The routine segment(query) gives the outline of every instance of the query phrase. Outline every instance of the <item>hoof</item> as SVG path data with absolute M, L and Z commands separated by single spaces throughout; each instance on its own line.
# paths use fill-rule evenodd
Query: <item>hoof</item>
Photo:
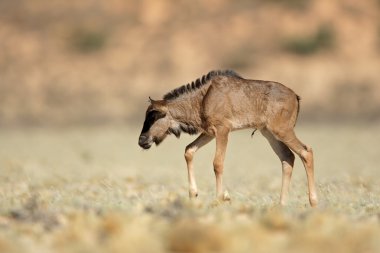
M 190 189 L 189 194 L 189 198 L 192 199 L 199 197 L 198 196 L 198 195 L 197 191 L 191 191 Z
M 288 198 L 289 200 L 288 194 L 285 195 L 280 197 L 280 205 L 284 207 L 288 205 Z
M 226 190 L 223 195 L 223 201 L 230 201 L 231 199 L 229 194 L 227 190 Z
M 318 199 L 316 195 L 312 194 L 313 195 L 309 196 L 309 201 L 312 208 L 317 207 L 318 203 Z
M 316 208 L 318 205 L 318 200 L 316 199 L 311 199 L 309 200 L 311 207 Z
M 222 201 L 230 201 L 231 199 L 229 194 L 227 190 L 225 191 L 224 191 L 223 195 L 222 195 L 217 198 Z

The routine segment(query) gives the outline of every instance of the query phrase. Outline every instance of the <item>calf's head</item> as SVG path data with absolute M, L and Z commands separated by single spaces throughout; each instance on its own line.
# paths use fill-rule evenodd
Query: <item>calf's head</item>
M 150 104 L 147 109 L 144 124 L 140 135 L 138 145 L 144 149 L 149 149 L 154 142 L 157 145 L 161 143 L 170 132 L 171 119 L 168 114 L 168 110 L 167 105 L 165 100 L 154 101 L 150 98 Z

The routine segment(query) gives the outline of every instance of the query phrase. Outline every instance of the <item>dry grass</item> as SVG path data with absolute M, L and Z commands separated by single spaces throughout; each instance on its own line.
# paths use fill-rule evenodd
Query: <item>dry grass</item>
M 380 252 L 380 183 L 378 167 L 380 163 L 377 147 L 380 136 L 377 126 L 338 126 L 301 126 L 297 128 L 299 137 L 314 148 L 316 156 L 316 168 L 321 205 L 318 209 L 313 210 L 308 207 L 305 174 L 299 160 L 297 160 L 291 187 L 290 205 L 284 209 L 277 206 L 281 181 L 280 164 L 264 139 L 258 133 L 251 140 L 249 131 L 232 133 L 226 161 L 225 181 L 232 198 L 231 203 L 217 203 L 214 199 L 214 178 L 211 165 L 214 145 L 210 144 L 197 154 L 195 162 L 200 195 L 198 199 L 192 202 L 187 199 L 187 183 L 183 149 L 192 138 L 183 136 L 179 141 L 169 137 L 160 147 L 144 152 L 137 147 L 138 130 L 131 128 L 99 128 L 4 130 L 0 131 L 0 252 L 224 252 Z

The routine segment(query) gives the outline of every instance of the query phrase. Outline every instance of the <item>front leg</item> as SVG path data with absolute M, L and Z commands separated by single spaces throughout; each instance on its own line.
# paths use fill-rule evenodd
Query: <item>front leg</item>
M 193 166 L 193 158 L 194 154 L 197 150 L 211 141 L 214 137 L 202 133 L 198 138 L 187 146 L 185 150 L 185 158 L 187 165 L 188 174 L 189 190 L 189 198 L 193 198 L 198 196 L 198 192 L 196 182 L 194 175 Z
M 222 178 L 224 166 L 224 162 L 227 144 L 228 142 L 228 136 L 229 132 L 228 129 L 218 129 L 216 136 L 216 151 L 214 160 L 213 164 L 214 166 L 214 170 L 216 178 L 216 190 L 217 198 L 223 200 L 230 200 L 230 198 L 227 191 L 223 193 L 223 185 Z

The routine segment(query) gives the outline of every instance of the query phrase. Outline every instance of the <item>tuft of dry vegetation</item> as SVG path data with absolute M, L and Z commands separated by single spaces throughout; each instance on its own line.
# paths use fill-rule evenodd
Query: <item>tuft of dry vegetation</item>
M 292 53 L 300 55 L 307 55 L 315 53 L 322 50 L 327 50 L 332 48 L 334 43 L 334 34 L 333 29 L 329 26 L 325 25 L 321 25 L 318 29 L 316 33 L 307 37 L 300 37 L 288 38 L 284 44 L 284 49 Z
M 81 53 L 90 53 L 99 51 L 105 47 L 107 39 L 107 34 L 103 31 L 96 30 L 92 30 L 81 28 L 83 29 L 78 29 L 75 31 L 73 33 L 70 37 L 69 42 L 74 50 Z

